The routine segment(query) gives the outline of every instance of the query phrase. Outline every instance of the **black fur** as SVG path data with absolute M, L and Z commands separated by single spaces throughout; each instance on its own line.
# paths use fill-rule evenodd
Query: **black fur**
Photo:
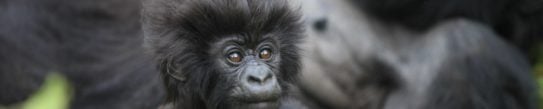
M 410 29 L 418 31 L 425 31 L 442 21 L 459 18 L 464 18 L 480 22 L 490 26 L 498 35 L 519 48 L 528 55 L 531 55 L 532 61 L 536 57 L 531 54 L 535 51 L 536 46 L 542 39 L 543 31 L 540 30 L 543 28 L 543 1 L 539 0 L 352 0 L 360 5 L 361 8 L 370 15 L 375 17 L 383 21 L 402 25 Z
M 231 87 L 231 83 L 223 78 L 229 78 L 226 71 L 219 66 L 214 59 L 210 50 L 216 47 L 215 43 L 232 35 L 238 35 L 245 40 L 253 40 L 247 45 L 258 44 L 258 40 L 267 37 L 278 39 L 280 48 L 280 56 L 278 80 L 281 85 L 283 90 L 288 90 L 287 85 L 294 81 L 299 69 L 299 57 L 297 45 L 302 37 L 302 31 L 299 14 L 292 10 L 285 0 L 148 0 L 144 1 L 143 20 L 144 30 L 146 45 L 160 63 L 159 68 L 161 70 L 164 81 L 168 91 L 168 102 L 174 102 L 178 108 L 198 109 L 209 108 L 219 108 L 230 105 L 236 105 L 226 98 L 228 94 L 226 89 Z
M 139 15 L 140 2 L 136 0 L 0 0 L 0 88 L 0 104 L 7 105 L 21 102 L 41 86 L 44 76 L 51 72 L 58 72 L 66 76 L 73 88 L 73 94 L 71 100 L 71 108 L 80 109 L 113 109 L 156 108 L 165 98 L 165 91 L 162 87 L 158 72 L 150 58 L 143 53 L 141 29 Z

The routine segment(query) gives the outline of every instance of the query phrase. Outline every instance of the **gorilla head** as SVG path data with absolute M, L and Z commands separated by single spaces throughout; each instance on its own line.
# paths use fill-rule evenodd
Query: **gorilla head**
M 299 57 L 297 44 L 302 37 L 302 28 L 299 14 L 291 10 L 286 0 L 149 0 L 144 2 L 143 23 L 146 45 L 160 63 L 159 67 L 164 78 L 164 83 L 168 89 L 169 97 L 168 101 L 173 103 L 176 107 L 191 108 L 277 108 L 280 104 L 281 97 L 286 96 L 287 85 L 294 81 L 299 69 Z

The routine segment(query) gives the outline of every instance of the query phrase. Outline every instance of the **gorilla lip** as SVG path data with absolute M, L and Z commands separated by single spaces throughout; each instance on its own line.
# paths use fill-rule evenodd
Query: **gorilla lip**
M 279 98 L 279 96 L 257 96 L 256 98 L 254 94 L 253 96 L 251 96 L 239 97 L 238 100 L 244 103 L 253 104 L 258 103 L 273 102 L 277 102 Z
M 246 106 L 251 109 L 255 109 L 274 108 L 278 107 L 278 104 L 276 100 L 274 101 L 264 101 L 254 102 L 250 102 L 246 103 Z

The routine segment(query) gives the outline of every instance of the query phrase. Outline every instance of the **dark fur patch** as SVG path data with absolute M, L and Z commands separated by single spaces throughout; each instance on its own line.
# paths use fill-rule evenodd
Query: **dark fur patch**
M 0 0 L 0 88 L 0 105 L 8 105 L 24 101 L 40 87 L 45 76 L 50 72 L 58 72 L 67 77 L 73 89 L 69 108 L 78 109 L 128 109 L 139 108 L 146 109 L 158 107 L 165 98 L 165 89 L 161 86 L 162 82 L 151 58 L 143 53 L 142 40 L 139 9 L 141 4 L 138 0 Z
M 543 5 L 543 1 L 539 0 L 351 0 L 359 5 L 364 11 L 378 19 L 388 22 L 399 24 L 405 26 L 410 29 L 420 31 L 425 31 L 439 23 L 447 20 L 459 18 L 465 18 L 483 23 L 489 26 L 503 38 L 514 44 L 526 53 L 531 52 L 536 47 L 535 45 L 542 40 L 543 32 L 540 28 L 543 28 L 543 9 L 541 6 Z

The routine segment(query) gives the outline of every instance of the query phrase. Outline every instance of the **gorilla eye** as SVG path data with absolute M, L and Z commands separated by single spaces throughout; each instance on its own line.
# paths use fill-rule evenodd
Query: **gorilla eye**
M 259 58 L 264 59 L 270 59 L 272 54 L 271 55 L 271 50 L 269 49 L 262 49 L 259 54 Z
M 237 52 L 233 52 L 227 55 L 229 56 L 227 57 L 230 62 L 232 62 L 236 63 L 241 62 L 243 57 L 242 57 L 241 53 Z

